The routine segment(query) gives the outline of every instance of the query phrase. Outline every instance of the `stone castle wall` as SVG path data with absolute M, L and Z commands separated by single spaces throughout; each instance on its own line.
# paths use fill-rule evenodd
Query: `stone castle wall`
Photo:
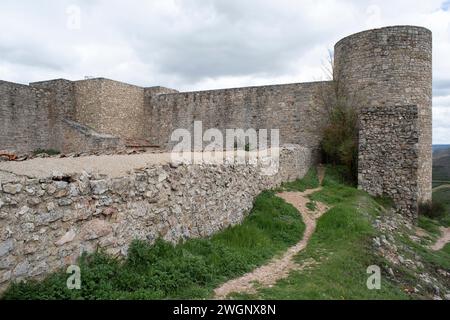
M 170 146 L 170 135 L 177 128 L 192 130 L 194 121 L 202 121 L 203 129 L 216 128 L 223 130 L 236 128 L 245 129 L 280 129 L 280 142 L 298 144 L 318 150 L 320 144 L 322 128 L 327 123 L 327 114 L 319 100 L 320 91 L 331 85 L 331 81 L 311 83 L 280 85 L 229 89 L 154 95 L 149 95 L 146 99 L 146 119 L 148 138 L 154 144 L 162 146 Z
M 75 82 L 76 115 L 74 120 L 88 126 L 100 133 L 109 134 L 124 138 L 143 138 L 144 134 L 144 88 L 106 79 L 99 78 Z
M 338 42 L 335 47 L 335 79 L 339 80 L 344 95 L 360 101 L 361 107 L 370 106 L 378 107 L 387 106 L 417 106 L 418 112 L 418 155 L 419 165 L 417 169 L 418 191 L 418 199 L 423 202 L 431 200 L 432 162 L 432 39 L 432 34 L 428 29 L 410 26 L 397 26 L 365 31 L 347 37 Z M 382 111 L 380 117 L 384 117 L 384 111 Z M 365 126 L 360 129 L 365 131 Z
M 414 177 L 417 188 L 417 203 L 431 200 L 432 86 L 432 51 L 431 32 L 424 28 L 409 26 L 396 26 L 366 31 L 349 36 L 338 42 L 335 47 L 335 67 L 334 82 L 323 82 L 280 85 L 180 93 L 175 90 L 161 87 L 143 88 L 101 78 L 72 82 L 65 80 L 59 80 L 36 83 L 26 86 L 0 82 L 0 134 L 0 149 L 12 149 L 18 151 L 31 151 L 38 148 L 54 148 L 65 152 L 86 151 L 98 148 L 121 148 L 125 139 L 143 139 L 156 146 L 171 148 L 170 137 L 175 128 L 192 130 L 194 121 L 203 121 L 203 129 L 280 129 L 281 143 L 300 144 L 311 149 L 316 153 L 320 146 L 323 125 L 327 123 L 327 113 L 321 102 L 321 95 L 337 83 L 340 94 L 357 102 L 361 109 L 374 107 L 370 115 L 380 129 L 395 134 L 397 129 L 407 125 L 401 121 L 390 122 L 383 107 L 398 107 L 403 114 L 406 107 L 417 108 L 417 154 L 410 154 L 412 162 L 418 163 Z M 391 194 L 392 189 L 402 190 L 402 186 L 390 179 L 378 193 Z M 375 170 L 364 173 L 364 180 L 359 182 L 362 187 L 369 180 L 380 181 Z M 373 127 L 360 126 L 360 136 L 371 136 Z M 395 167 L 395 163 L 385 163 L 388 171 Z M 360 160 L 360 169 L 368 167 L 364 160 Z M 392 152 L 397 152 L 393 145 L 381 145 L 392 148 Z M 371 193 L 373 188 L 363 188 Z M 375 114 L 379 107 L 380 115 Z M 394 113 L 387 114 L 396 117 Z
M 15 150 L 22 152 L 39 149 L 39 148 L 46 149 L 50 147 L 52 138 L 51 131 L 54 115 L 51 107 L 52 93 L 48 90 L 2 81 L 0 81 L 0 150 Z
M 261 191 L 278 186 L 281 182 L 294 180 L 303 177 L 313 163 L 310 150 L 299 146 L 288 146 L 280 151 L 280 169 L 274 176 L 261 175 L 260 167 L 249 165 L 180 165 L 158 164 L 142 166 L 132 166 L 133 158 L 141 155 L 130 156 L 124 165 L 129 164 L 129 174 L 103 173 L 105 160 L 92 157 L 88 163 L 98 163 L 99 171 L 76 171 L 69 158 L 52 160 L 69 173 L 52 173 L 54 166 L 32 165 L 24 176 L 20 174 L 24 171 L 20 163 L 8 163 L 9 174 L 0 169 L 0 293 L 12 281 L 40 278 L 57 269 L 73 263 L 82 252 L 94 252 L 98 247 L 113 255 L 126 254 L 128 246 L 134 239 L 153 241 L 158 238 L 174 242 L 188 238 L 205 237 L 241 221 L 251 209 L 255 198 Z M 33 159 L 40 163 L 46 159 Z
M 419 198 L 420 181 L 418 177 L 419 161 L 419 138 L 420 126 L 417 106 L 380 106 L 362 108 L 360 115 L 360 127 L 365 129 L 360 130 L 359 145 L 359 165 L 358 184 L 359 188 L 366 191 L 375 196 L 387 196 L 393 199 L 399 212 L 413 220 L 417 218 Z
M 0 164 L 0 290 L 12 280 L 40 277 L 73 261 L 82 252 L 100 247 L 113 254 L 124 254 L 130 242 L 135 238 L 153 240 L 158 237 L 173 241 L 186 238 L 206 236 L 241 221 L 252 205 L 253 199 L 260 191 L 303 176 L 311 165 L 315 164 L 324 126 L 328 120 L 328 114 L 323 105 L 322 95 L 338 83 L 339 93 L 359 104 L 359 187 L 373 195 L 392 197 L 398 209 L 409 218 L 416 218 L 418 204 L 431 199 L 431 135 L 432 63 L 431 32 L 423 28 L 403 26 L 370 30 L 344 38 L 335 47 L 335 81 L 190 92 L 182 92 L 162 87 L 143 88 L 101 78 L 71 82 L 63 79 L 34 83 L 27 86 L 0 81 L 0 149 L 28 152 L 38 149 L 57 149 L 63 152 L 79 152 L 122 148 L 127 139 L 143 139 L 154 145 L 170 149 L 170 136 L 175 129 L 192 129 L 194 121 L 202 121 L 204 129 L 280 129 L 280 142 L 302 145 L 283 149 L 280 170 L 275 176 L 264 176 L 253 166 L 214 166 L 210 165 L 176 166 L 153 164 L 130 168 L 130 172 L 119 176 L 83 171 L 84 166 L 96 160 L 89 158 L 54 159 L 66 164 L 69 175 L 52 174 L 50 170 L 35 176 L 23 169 L 26 165 L 22 163 Z M 132 157 L 102 165 L 109 170 L 128 165 Z M 11 165 L 23 170 L 11 174 Z
M 68 151 L 64 149 L 64 144 L 67 140 L 60 138 L 64 136 L 66 125 L 63 119 L 75 119 L 75 95 L 73 82 L 62 79 L 54 80 L 32 83 L 29 85 L 33 88 L 43 89 L 49 91 L 51 94 L 51 98 L 48 102 L 48 107 L 51 111 L 50 113 L 49 136 L 48 147 L 55 150 Z M 28 149 L 27 151 L 31 151 L 35 149 Z M 47 149 L 46 147 L 41 149 Z

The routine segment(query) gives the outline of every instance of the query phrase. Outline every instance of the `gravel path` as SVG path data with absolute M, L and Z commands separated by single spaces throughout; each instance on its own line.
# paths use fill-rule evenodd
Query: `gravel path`
M 299 270 L 305 267 L 305 265 L 299 265 L 294 261 L 294 257 L 301 251 L 305 249 L 311 237 L 315 230 L 317 219 L 323 215 L 329 208 L 322 203 L 316 201 L 316 206 L 315 210 L 308 210 L 307 205 L 310 201 L 308 196 L 316 192 L 321 190 L 321 188 L 311 189 L 304 192 L 284 192 L 277 194 L 278 196 L 294 206 L 300 213 L 306 226 L 303 237 L 296 245 L 288 249 L 281 257 L 275 258 L 270 262 L 239 278 L 228 281 L 215 290 L 215 299 L 225 299 L 231 293 L 256 293 L 255 283 L 257 286 L 270 287 L 279 280 L 287 277 L 292 270 Z

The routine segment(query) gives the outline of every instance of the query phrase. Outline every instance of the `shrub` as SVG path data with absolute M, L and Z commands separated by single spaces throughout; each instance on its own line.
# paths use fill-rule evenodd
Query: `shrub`
M 321 144 L 324 160 L 326 163 L 330 163 L 334 165 L 344 165 L 348 170 L 348 178 L 353 181 L 356 181 L 357 177 L 358 143 L 358 137 L 357 114 L 355 109 L 344 102 L 337 103 L 330 113 L 330 119 L 329 123 L 325 128 L 323 134 L 323 139 Z
M 423 215 L 428 217 L 434 219 L 440 218 L 444 216 L 446 212 L 446 208 L 443 202 L 438 200 L 434 200 L 432 201 L 424 202 L 419 205 L 419 215 Z
M 323 138 L 321 143 L 322 157 L 325 163 L 336 165 L 341 165 L 346 167 L 346 179 L 354 183 L 357 181 L 358 157 L 358 115 L 357 111 L 359 106 L 364 104 L 364 100 L 360 93 L 353 94 L 349 94 L 345 88 L 345 85 L 340 81 L 339 70 L 335 69 L 331 52 L 327 69 L 332 85 L 324 85 L 321 89 L 318 96 L 321 105 L 328 113 L 329 123 L 323 128 Z

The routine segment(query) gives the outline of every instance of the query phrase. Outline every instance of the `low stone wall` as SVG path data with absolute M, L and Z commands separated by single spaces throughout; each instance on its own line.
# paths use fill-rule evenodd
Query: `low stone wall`
M 262 175 L 260 167 L 249 165 L 148 165 L 140 168 L 132 167 L 129 173 L 118 177 L 83 171 L 69 175 L 53 173 L 44 174 L 40 169 L 39 174 L 23 176 L 0 170 L 0 291 L 6 289 L 10 282 L 33 278 L 41 278 L 47 274 L 69 264 L 73 264 L 82 252 L 92 252 L 98 248 L 114 255 L 125 255 L 132 239 L 143 239 L 152 242 L 159 237 L 174 242 L 184 239 L 209 236 L 229 226 L 240 223 L 252 207 L 254 199 L 261 191 L 278 186 L 281 182 L 294 180 L 304 176 L 312 164 L 311 150 L 297 146 L 287 146 L 280 151 L 280 170 L 273 176 Z
M 417 106 L 386 106 L 384 107 L 371 107 L 361 110 L 360 117 L 358 186 L 372 195 L 377 196 L 387 196 L 393 199 L 399 212 L 412 219 L 417 219 L 418 213 L 419 163 L 419 134 L 418 111 Z

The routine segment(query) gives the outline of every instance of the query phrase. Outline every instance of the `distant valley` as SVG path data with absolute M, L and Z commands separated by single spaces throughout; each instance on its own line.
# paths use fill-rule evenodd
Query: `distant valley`
M 433 145 L 433 187 L 440 186 L 438 185 L 446 184 L 450 183 L 450 145 Z

